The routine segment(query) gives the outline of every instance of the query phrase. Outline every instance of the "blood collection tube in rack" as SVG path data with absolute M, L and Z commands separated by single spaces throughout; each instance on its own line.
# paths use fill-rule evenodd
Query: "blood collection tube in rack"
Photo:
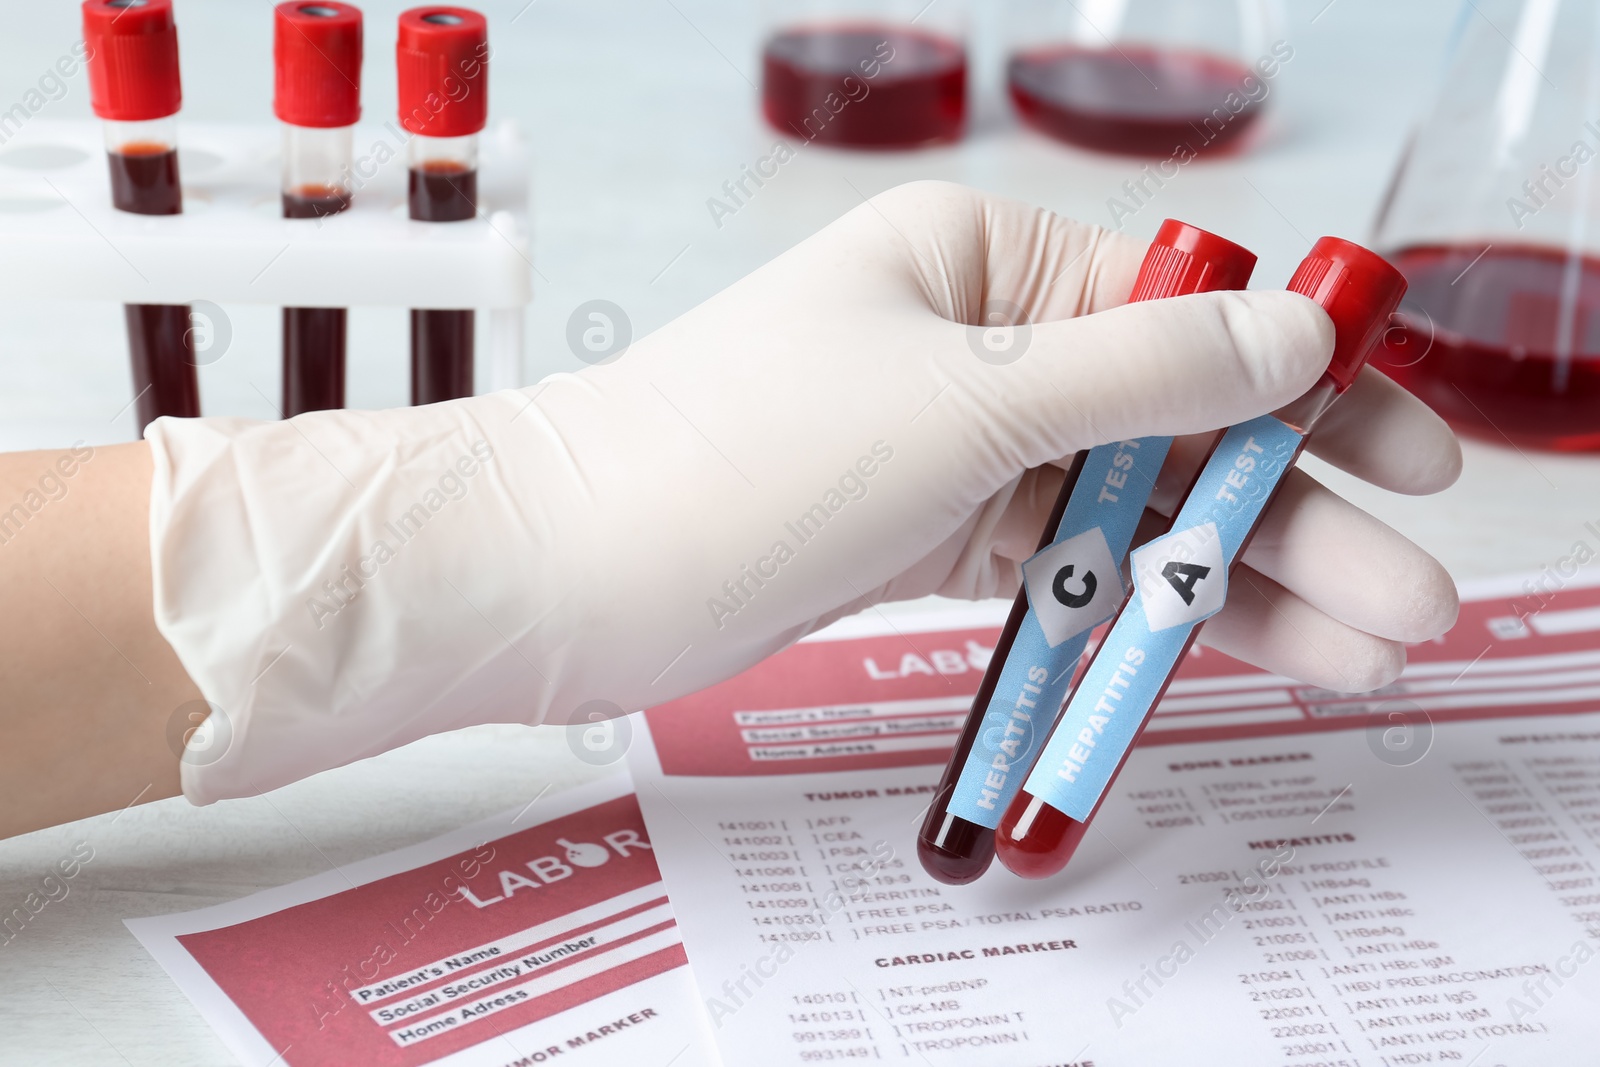
M 274 11 L 274 113 L 283 124 L 282 211 L 284 218 L 318 220 L 345 210 L 351 201 L 352 126 L 360 117 L 360 83 L 363 48 L 361 11 L 347 3 L 291 2 L 278 4 Z M 344 307 L 286 307 L 282 312 L 283 382 L 282 405 L 285 418 L 308 411 L 344 407 L 347 317 Z
M 1093 627 L 1111 617 L 1124 598 L 1121 567 L 1172 440 L 1169 436 L 1103 444 L 1074 458 L 1035 554 L 1023 567 L 1024 580 L 919 834 L 918 857 L 930 876 L 949 884 L 965 884 L 981 876 L 993 860 L 995 827 L 1021 783 L 1059 709 Z M 1245 287 L 1257 258 L 1250 251 L 1196 227 L 1166 219 L 1146 254 L 1129 299 L 1135 301 Z
M 478 135 L 487 120 L 488 59 L 487 22 L 481 14 L 465 8 L 432 6 L 409 9 L 400 15 L 397 54 L 400 121 L 413 136 L 408 145 L 410 218 L 421 222 L 444 223 L 473 219 L 477 212 Z M 474 310 L 469 309 L 412 309 L 411 318 L 412 404 L 425 404 L 472 395 L 474 373 Z
M 93 111 L 104 123 L 113 206 L 133 214 L 163 216 L 182 213 L 175 119 L 182 103 L 176 27 L 170 0 L 85 0 L 81 8 Z M 139 429 L 161 415 L 196 417 L 201 413 L 189 307 L 185 305 L 128 304 L 125 311 Z
M 1318 302 L 1334 321 L 1335 347 L 1330 366 L 1312 389 L 1276 412 L 1233 426 L 1220 437 L 1180 506 L 1169 532 L 1134 551 L 1130 558 L 1134 588 L 1081 677 L 1023 785 L 1000 821 L 995 850 L 1006 869 L 1032 879 L 1053 875 L 1067 864 L 1205 620 L 1224 606 L 1228 578 L 1303 448 L 1315 422 L 1355 379 L 1405 293 L 1405 278 L 1378 255 L 1347 241 L 1324 236 L 1302 262 L 1287 287 Z

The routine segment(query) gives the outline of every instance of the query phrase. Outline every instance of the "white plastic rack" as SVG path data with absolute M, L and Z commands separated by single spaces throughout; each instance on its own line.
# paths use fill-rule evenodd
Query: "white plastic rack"
M 0 292 L 19 300 L 98 299 L 120 303 L 192 303 L 349 307 L 374 306 L 488 310 L 487 339 L 478 346 L 496 389 L 522 385 L 523 311 L 533 298 L 529 231 L 529 152 L 526 140 L 512 122 L 493 125 L 480 136 L 479 218 L 455 223 L 418 223 L 407 218 L 406 134 L 396 123 L 355 127 L 354 201 L 347 211 L 321 219 L 289 220 L 281 218 L 278 126 L 180 123 L 179 162 L 184 214 L 150 218 L 113 209 L 101 125 L 96 121 L 30 121 L 0 145 Z

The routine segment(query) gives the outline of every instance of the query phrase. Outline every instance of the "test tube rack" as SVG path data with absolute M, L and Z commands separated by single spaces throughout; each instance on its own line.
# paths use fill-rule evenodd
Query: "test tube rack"
M 118 303 L 183 304 L 205 299 L 214 303 L 311 307 L 412 307 L 487 310 L 487 339 L 478 346 L 495 389 L 522 385 L 523 317 L 533 294 L 529 223 L 530 155 L 527 139 L 511 121 L 492 125 L 480 136 L 479 217 L 455 223 L 423 223 L 408 219 L 406 142 L 410 136 L 396 123 L 354 127 L 354 198 L 349 210 L 320 219 L 284 220 L 280 202 L 280 128 L 275 125 L 181 123 L 178 150 L 184 214 L 161 217 L 133 215 L 112 208 L 101 123 L 93 120 L 31 121 L 0 145 L 0 290 L 14 300 L 92 299 Z M 397 374 L 406 366 L 405 352 L 396 353 Z

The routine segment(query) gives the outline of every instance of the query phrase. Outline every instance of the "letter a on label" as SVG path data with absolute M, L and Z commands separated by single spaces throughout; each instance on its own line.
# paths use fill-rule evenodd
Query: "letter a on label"
M 1164 565 L 1162 574 L 1179 594 L 1187 605 L 1191 605 L 1195 599 L 1194 586 L 1196 582 L 1208 576 L 1211 572 L 1211 568 L 1203 565 L 1170 561 Z
M 1221 609 L 1225 601 L 1227 577 L 1218 531 L 1215 523 L 1205 523 L 1188 529 L 1171 533 L 1140 548 L 1130 555 L 1135 584 L 1152 633 L 1178 625 L 1197 624 Z

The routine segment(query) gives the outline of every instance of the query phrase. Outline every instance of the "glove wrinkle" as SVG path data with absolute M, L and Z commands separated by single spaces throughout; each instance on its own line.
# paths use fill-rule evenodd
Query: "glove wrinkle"
M 570 391 L 598 406 L 604 405 L 604 395 L 582 376 L 568 373 L 557 373 L 549 376 L 535 386 L 520 390 L 503 391 L 509 402 L 516 404 L 516 411 L 511 416 L 511 423 L 527 426 L 544 439 L 553 451 L 551 455 L 560 465 L 563 472 L 573 478 L 587 500 L 594 501 L 594 488 L 571 444 L 539 401 L 541 396 L 550 395 L 552 400 L 561 400 L 563 393 Z M 474 418 L 475 425 L 484 430 L 485 425 Z M 526 399 L 519 403 L 513 397 Z
M 1086 260 L 1083 283 L 1075 286 L 1068 286 L 1068 291 L 1076 294 L 1076 301 L 1069 318 L 1075 318 L 1088 314 L 1102 279 L 1107 261 L 1102 254 L 1107 231 L 1099 227 L 1092 227 L 1086 235 L 1086 247 L 1077 254 Z

